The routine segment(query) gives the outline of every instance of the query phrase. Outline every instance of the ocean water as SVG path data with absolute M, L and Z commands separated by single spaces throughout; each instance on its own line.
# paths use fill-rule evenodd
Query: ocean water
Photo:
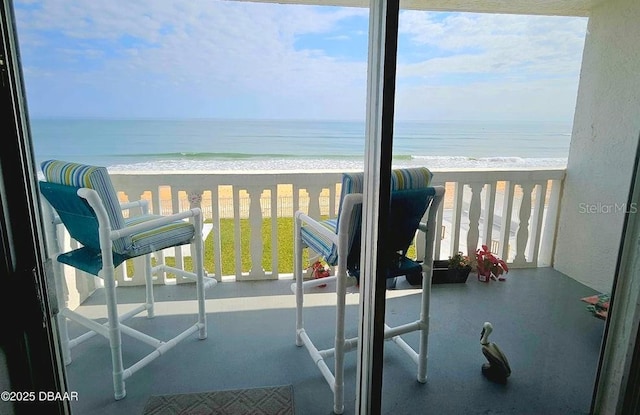
M 157 171 L 178 170 L 182 171 L 253 170 L 363 169 L 365 138 L 365 122 L 350 121 L 223 120 L 219 119 L 145 120 L 69 119 L 32 119 L 30 124 L 37 163 L 52 158 L 105 166 L 112 170 Z M 394 129 L 393 167 L 425 166 L 431 168 L 466 168 L 489 167 L 523 168 L 532 167 L 566 167 L 572 125 L 558 122 L 467 121 L 417 122 L 397 121 Z

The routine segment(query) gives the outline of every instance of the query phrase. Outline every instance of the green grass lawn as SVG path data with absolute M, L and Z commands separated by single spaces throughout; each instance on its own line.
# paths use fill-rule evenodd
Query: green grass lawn
M 293 218 L 277 218 L 278 273 L 293 273 Z M 222 247 L 222 275 L 234 275 L 235 263 L 234 224 L 233 219 L 220 219 L 220 231 Z M 250 237 L 250 227 L 247 219 L 241 219 L 240 223 L 241 229 L 242 271 L 248 273 L 250 266 L 250 253 L 249 249 Z M 263 256 L 263 265 L 267 271 L 272 271 L 268 268 L 271 263 L 272 248 L 271 229 L 271 219 L 264 219 L 262 226 Z M 209 235 L 205 244 L 205 263 L 207 267 L 214 263 L 212 241 L 214 229 Z M 308 266 L 308 249 L 303 252 L 303 265 Z M 411 246 L 408 253 L 409 258 L 415 257 L 415 247 Z
M 277 233 L 278 273 L 293 273 L 293 218 L 282 217 L 277 219 Z M 220 234 L 222 254 L 222 275 L 234 275 L 236 257 L 234 236 L 234 219 L 220 219 Z M 250 268 L 250 243 L 251 231 L 248 219 L 240 219 L 241 244 L 241 264 L 243 272 L 248 272 Z M 271 235 L 271 219 L 263 219 L 262 228 L 263 258 L 262 263 L 266 271 L 271 271 L 270 267 L 273 247 Z M 212 239 L 216 230 L 214 229 L 209 235 L 205 243 L 205 264 L 209 267 L 214 264 Z M 306 265 L 307 257 L 306 251 L 302 261 Z
M 220 230 L 213 229 L 209 234 L 205 242 L 205 250 L 204 257 L 205 267 L 211 274 L 214 270 L 214 264 L 213 239 L 218 231 L 220 234 L 221 246 L 222 275 L 234 275 L 236 259 L 234 221 L 233 219 L 220 219 Z M 278 273 L 293 273 L 293 218 L 282 217 L 277 219 L 277 235 Z M 250 241 L 251 231 L 248 219 L 240 219 L 240 232 L 241 260 L 242 272 L 248 272 L 250 268 Z M 268 273 L 270 270 L 273 246 L 271 235 L 271 218 L 263 219 L 262 228 L 262 238 L 263 246 L 262 265 Z M 185 257 L 185 268 L 191 271 L 191 257 Z M 303 265 L 308 266 L 308 253 L 306 249 L 303 255 Z M 132 261 L 128 261 L 128 276 L 133 275 Z M 168 265 L 174 265 L 175 261 L 172 257 L 165 258 Z M 409 251 L 409 257 L 413 257 L 416 249 L 412 246 Z

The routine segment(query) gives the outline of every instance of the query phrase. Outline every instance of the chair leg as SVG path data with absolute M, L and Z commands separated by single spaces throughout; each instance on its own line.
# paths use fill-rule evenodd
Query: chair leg
M 105 289 L 108 322 L 109 332 L 109 340 L 111 352 L 114 393 L 115 400 L 120 400 L 126 396 L 126 392 L 124 378 L 124 371 L 122 355 L 122 345 L 119 318 L 117 307 L 117 300 L 116 296 L 114 266 L 106 266 L 102 271 Z
M 60 339 L 63 358 L 63 363 L 68 366 L 72 361 L 71 353 L 69 343 L 68 325 L 68 321 L 66 317 L 60 312 L 63 310 L 60 310 L 57 316 L 59 335 Z
M 295 220 L 294 241 L 294 274 L 296 286 L 295 288 L 296 300 L 296 345 L 300 347 L 303 343 L 300 333 L 304 329 L 303 318 L 303 302 L 304 298 L 303 285 L 302 255 L 303 249 L 300 235 L 301 229 L 301 223 L 297 216 Z
M 199 339 L 206 339 L 208 335 L 207 332 L 207 327 L 205 307 L 205 291 L 204 276 L 203 255 L 202 222 L 202 215 L 198 215 L 194 217 L 196 229 L 196 232 L 194 244 L 194 268 L 196 275 L 196 284 L 198 308 Z
M 146 300 L 147 314 L 148 318 L 154 318 L 154 303 L 153 282 L 153 278 L 151 266 L 151 255 L 149 254 L 145 256 L 144 260 L 145 268 L 144 272 L 145 274 L 146 296 Z
M 428 342 L 430 318 L 430 306 L 431 284 L 431 271 L 429 267 L 429 272 L 423 272 L 423 278 L 421 304 L 420 323 L 421 327 L 418 357 L 418 364 L 417 381 L 421 383 L 426 383 L 427 379 L 428 349 Z
M 345 345 L 345 326 L 346 304 L 346 289 L 347 285 L 346 264 L 341 262 L 338 266 L 338 274 L 336 288 L 337 292 L 336 325 L 335 343 L 334 370 L 335 375 L 334 384 L 334 412 L 337 414 L 342 414 L 344 410 L 344 367 Z
M 60 307 L 57 314 L 58 330 L 60 340 L 63 359 L 63 362 L 66 366 L 72 362 L 69 334 L 68 331 L 68 318 L 63 314 L 63 310 L 68 309 L 68 294 L 63 267 L 58 262 L 54 260 L 55 268 L 54 272 L 56 277 L 55 284 L 56 282 L 56 294 L 58 303 Z

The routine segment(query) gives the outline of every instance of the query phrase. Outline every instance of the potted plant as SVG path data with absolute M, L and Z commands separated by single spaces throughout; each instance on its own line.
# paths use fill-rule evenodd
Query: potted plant
M 306 269 L 310 272 L 313 279 L 325 278 L 330 276 L 330 271 L 329 267 L 324 265 L 320 260 L 317 260 Z M 326 284 L 318 285 L 321 288 L 326 287 Z
M 432 284 L 455 283 L 465 283 L 469 274 L 472 269 L 469 258 L 461 252 L 458 252 L 447 260 L 434 260 L 433 265 L 432 280 Z M 420 285 L 422 282 L 422 277 L 411 277 L 407 276 L 407 281 L 413 285 Z
M 432 284 L 451 283 L 466 283 L 467 278 L 472 268 L 468 257 L 461 252 L 458 252 L 444 261 L 434 261 L 434 267 L 432 279 Z
M 478 280 L 484 282 L 489 282 L 493 280 L 505 281 L 503 274 L 508 273 L 508 267 L 505 261 L 501 259 L 490 251 L 486 245 L 482 245 L 482 249 L 477 249 L 476 254 L 476 266 L 478 274 Z

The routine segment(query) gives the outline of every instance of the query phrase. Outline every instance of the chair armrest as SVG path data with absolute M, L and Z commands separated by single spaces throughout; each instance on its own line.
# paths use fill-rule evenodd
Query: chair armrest
M 162 217 L 131 226 L 126 227 L 121 229 L 112 231 L 110 235 L 110 239 L 113 240 L 144 231 L 149 230 L 180 220 L 192 217 L 197 218 L 201 216 L 201 208 L 194 208 L 186 211 Z
M 436 231 L 435 227 L 437 214 L 444 197 L 445 189 L 443 186 L 434 186 L 435 194 L 428 211 L 427 222 L 421 221 L 418 226 L 418 230 L 425 233 L 425 243 L 423 263 L 429 264 L 433 261 L 434 251 L 433 251 L 435 243 Z
M 316 220 L 312 218 L 300 211 L 297 211 L 295 215 L 296 220 L 300 221 L 300 225 L 303 223 L 311 227 L 328 239 L 334 244 L 340 246 L 341 243 L 344 247 L 348 241 L 348 233 L 350 224 L 348 219 L 356 205 L 362 204 L 363 195 L 361 193 L 347 194 L 342 201 L 341 215 L 338 226 L 337 233 L 332 232 L 322 225 Z
M 148 211 L 148 207 L 149 203 L 147 200 L 142 199 L 137 201 L 121 203 L 120 206 L 121 210 L 127 210 L 140 207 L 144 210 L 142 211 Z
M 339 243 L 338 242 L 338 235 L 332 232 L 316 220 L 303 213 L 302 211 L 297 211 L 295 215 L 296 220 L 300 221 L 301 225 L 304 224 L 312 228 L 335 244 Z

